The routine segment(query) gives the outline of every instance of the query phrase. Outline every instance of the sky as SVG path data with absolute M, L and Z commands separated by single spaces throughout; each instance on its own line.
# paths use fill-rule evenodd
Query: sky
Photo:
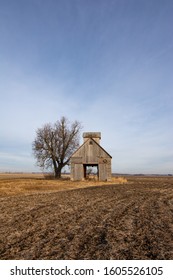
M 173 15 L 173 0 L 167 0 L 28 0 L 0 0 L 0 172 L 33 172 L 42 171 L 37 167 L 32 151 L 32 143 L 36 136 L 36 130 L 47 123 L 54 123 L 64 115 L 72 122 L 77 119 L 83 126 L 81 133 L 91 131 L 100 131 L 102 138 L 100 144 L 112 157 L 112 172 L 119 173 L 173 174 L 173 168 Z

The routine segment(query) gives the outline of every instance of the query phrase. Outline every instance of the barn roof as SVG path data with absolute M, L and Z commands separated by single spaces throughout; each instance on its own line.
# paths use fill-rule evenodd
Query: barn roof
M 103 151 L 108 155 L 108 157 L 112 158 L 112 156 L 99 144 L 92 138 L 89 138 L 81 145 L 80 146 L 71 156 L 70 158 L 75 157 L 75 154 L 81 149 L 82 149 L 83 146 L 87 144 L 87 142 L 91 140 Z

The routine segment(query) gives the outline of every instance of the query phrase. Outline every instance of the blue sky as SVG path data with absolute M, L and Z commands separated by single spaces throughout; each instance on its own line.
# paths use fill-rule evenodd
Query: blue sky
M 132 173 L 173 173 L 173 56 L 173 0 L 44 0 L 0 0 L 0 100 L 1 104 L 0 117 L 0 171 L 38 171 L 32 153 L 32 143 L 35 137 L 35 131 L 45 123 L 54 122 L 64 116 L 72 121 L 77 120 L 82 123 L 83 131 L 100 131 L 102 135 L 101 144 L 112 156 L 112 172 Z

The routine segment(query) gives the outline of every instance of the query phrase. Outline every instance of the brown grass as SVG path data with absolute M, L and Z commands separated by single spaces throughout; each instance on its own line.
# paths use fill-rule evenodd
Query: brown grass
M 68 180 L 56 181 L 37 178 L 36 175 L 29 178 L 0 178 L 0 259 L 173 259 L 173 177 L 130 177 L 126 179 L 119 179 L 123 184 L 118 184 L 118 179 L 110 183 L 90 182 L 72 182 Z
M 71 181 L 69 176 L 67 175 L 63 175 L 61 180 L 53 180 L 51 176 L 49 175 L 37 174 L 23 173 L 19 174 L 13 173 L 0 173 L 0 196 L 15 195 L 27 194 L 44 192 L 48 193 L 53 192 L 72 189 L 83 188 L 90 186 L 97 186 L 99 181 L 91 180 L 79 181 L 77 182 Z M 118 184 L 122 184 L 127 182 L 126 178 L 120 177 L 113 177 L 111 182 L 99 182 L 99 185 Z

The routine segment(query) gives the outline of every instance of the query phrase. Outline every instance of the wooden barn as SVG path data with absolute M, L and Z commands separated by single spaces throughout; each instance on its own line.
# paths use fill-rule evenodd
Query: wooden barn
M 87 132 L 83 133 L 83 135 L 84 143 L 75 151 L 71 157 L 70 161 L 71 167 L 71 180 L 85 180 L 87 176 L 87 172 L 88 168 L 94 167 L 96 169 L 97 179 L 100 181 L 111 181 L 111 161 L 112 157 L 100 146 L 101 133 L 99 132 Z

